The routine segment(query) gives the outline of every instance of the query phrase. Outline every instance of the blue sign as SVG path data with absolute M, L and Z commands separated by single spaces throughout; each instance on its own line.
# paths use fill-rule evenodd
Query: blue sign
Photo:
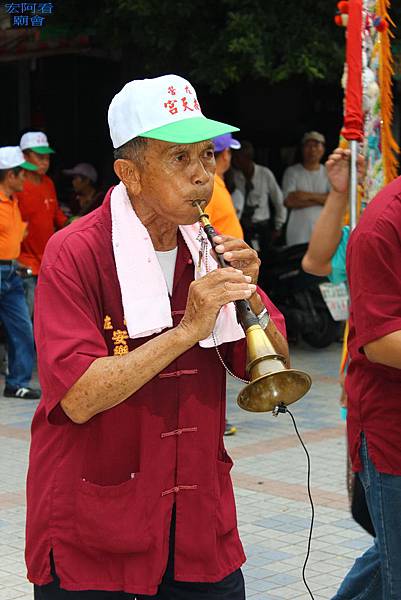
M 5 4 L 6 13 L 10 15 L 10 23 L 13 28 L 26 27 L 43 27 L 45 24 L 46 16 L 54 14 L 54 4 L 51 2 L 24 2 L 20 3 L 16 2 L 10 2 Z

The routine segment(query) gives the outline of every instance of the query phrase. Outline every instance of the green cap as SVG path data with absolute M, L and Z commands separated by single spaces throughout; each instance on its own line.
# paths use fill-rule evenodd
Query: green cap
M 219 121 L 212 120 L 204 117 L 194 117 L 194 118 L 173 122 L 143 133 L 138 137 L 144 137 L 173 143 L 184 144 L 194 143 L 214 138 L 219 136 L 225 133 L 229 133 L 239 131 L 237 127 L 232 126 Z
M 22 151 L 19 146 L 10 146 L 6 147 L 0 147 L 0 170 L 4 170 L 13 169 L 19 167 L 32 171 L 36 171 L 37 167 L 31 163 L 25 160 L 24 155 Z
M 27 170 L 31 171 L 35 171 L 39 168 L 38 167 L 31 163 L 27 161 L 25 161 L 20 165 L 19 166 Z
M 52 154 L 56 152 L 52 149 L 52 148 L 44 146 L 39 146 L 41 147 L 32 147 L 28 149 L 31 150 L 39 154 L 43 154 L 41 155 L 48 154 Z
M 22 151 L 31 150 L 39 154 L 51 154 L 55 152 L 52 148 L 49 147 L 47 136 L 42 132 L 35 132 L 27 132 L 22 135 L 20 142 L 20 147 Z

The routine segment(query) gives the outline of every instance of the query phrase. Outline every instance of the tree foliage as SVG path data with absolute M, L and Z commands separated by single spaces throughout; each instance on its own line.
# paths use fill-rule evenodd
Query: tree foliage
M 139 73 L 152 75 L 174 71 L 187 74 L 195 84 L 204 84 L 213 91 L 221 91 L 245 78 L 264 79 L 272 83 L 286 80 L 294 76 L 303 76 L 309 79 L 339 79 L 344 57 L 344 30 L 335 26 L 333 19 L 337 2 L 329 0 L 214 0 L 125 0 L 98 0 L 94 3 L 83 3 L 79 0 L 69 0 L 63 8 L 61 3 L 58 18 L 78 30 L 90 25 L 96 33 L 97 43 L 108 49 L 122 49 L 125 60 L 130 60 Z

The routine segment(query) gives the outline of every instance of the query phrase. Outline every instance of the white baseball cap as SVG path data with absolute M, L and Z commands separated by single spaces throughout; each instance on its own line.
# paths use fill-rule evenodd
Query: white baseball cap
M 111 102 L 108 112 L 108 120 L 113 147 L 118 148 L 132 139 L 138 137 L 145 137 L 159 140 L 184 144 L 197 142 L 214 138 L 228 132 L 240 131 L 239 129 L 221 122 L 208 119 L 203 115 L 193 86 L 185 79 L 176 75 L 167 75 L 151 79 L 135 80 L 127 83 Z
M 21 150 L 32 150 L 37 153 L 42 154 L 48 154 L 56 152 L 49 146 L 47 136 L 43 132 L 28 132 L 23 134 L 20 141 L 20 146 Z
M 26 160 L 19 146 L 10 146 L 6 147 L 0 147 L 0 170 L 5 170 L 12 169 L 16 167 L 21 167 L 27 170 L 36 171 L 37 167 Z
M 302 144 L 304 144 L 308 141 L 315 141 L 320 143 L 325 144 L 325 139 L 324 135 L 316 131 L 311 131 L 305 133 L 302 139 Z
M 88 163 L 80 163 L 69 169 L 64 169 L 63 172 L 65 175 L 74 176 L 83 176 L 88 178 L 94 183 L 96 183 L 98 177 L 96 169 L 92 165 Z

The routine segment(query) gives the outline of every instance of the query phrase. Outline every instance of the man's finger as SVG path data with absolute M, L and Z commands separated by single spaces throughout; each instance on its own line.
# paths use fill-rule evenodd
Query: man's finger
M 249 249 L 249 247 L 246 243 L 245 241 L 236 239 L 234 238 L 230 238 L 232 239 L 227 240 L 222 243 L 217 245 L 215 248 L 216 252 L 221 253 L 228 251 L 239 249 Z
M 221 235 L 220 234 L 214 237 L 213 236 L 213 241 L 217 243 L 223 243 L 226 241 L 235 239 L 233 236 Z
M 249 262 L 249 263 L 257 261 L 257 256 L 255 256 L 254 251 L 249 249 L 244 249 L 242 250 L 236 250 L 228 251 L 224 252 L 223 256 L 225 260 L 232 261 L 238 261 Z
M 206 275 L 198 280 L 199 283 L 204 279 L 210 279 L 223 281 L 245 282 L 249 282 L 250 280 L 249 276 L 244 274 L 241 270 L 230 266 L 222 269 L 217 269 Z

